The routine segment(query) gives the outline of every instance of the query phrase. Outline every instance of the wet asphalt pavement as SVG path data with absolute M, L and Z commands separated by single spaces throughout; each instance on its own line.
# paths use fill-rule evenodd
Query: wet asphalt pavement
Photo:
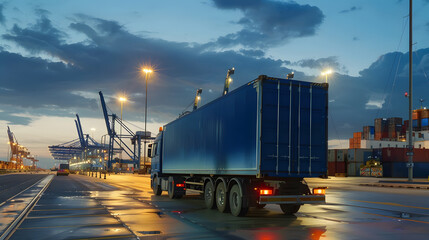
M 85 239 L 90 238 L 113 239 L 135 239 L 135 237 L 115 216 L 111 215 L 109 211 L 95 199 L 91 195 L 92 191 L 99 192 L 112 191 L 117 189 L 108 185 L 101 183 L 82 180 L 75 176 L 55 176 L 53 180 L 41 198 L 12 236 L 11 239 Z
M 164 192 L 162 196 L 154 196 L 150 188 L 148 176 L 134 175 L 113 175 L 103 179 L 78 175 L 55 177 L 38 202 L 10 239 L 185 239 L 335 239 L 427 239 L 429 223 L 429 190 L 380 188 L 359 186 L 359 184 L 378 180 L 367 178 L 335 178 L 327 180 L 320 179 L 308 180 L 310 186 L 328 186 L 327 205 L 306 205 L 294 216 L 284 216 L 277 205 L 270 205 L 263 209 L 251 209 L 246 217 L 237 217 L 214 210 L 205 209 L 204 204 L 199 195 L 190 193 L 181 200 L 171 200 Z
M 34 184 L 47 175 L 41 174 L 6 174 L 4 175 L 0 175 L 0 204 L 22 191 Z

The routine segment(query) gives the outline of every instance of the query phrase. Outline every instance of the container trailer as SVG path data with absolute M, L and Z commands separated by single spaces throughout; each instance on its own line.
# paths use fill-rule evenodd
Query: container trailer
M 212 209 L 216 208 L 221 212 L 230 212 L 235 216 L 245 216 L 250 206 L 261 208 L 268 204 L 279 204 L 285 214 L 297 213 L 301 205 L 308 203 L 315 204 L 325 203 L 325 188 L 314 188 L 312 192 L 303 178 L 327 176 L 327 138 L 328 84 L 307 82 L 269 77 L 262 75 L 256 79 L 176 120 L 166 124 L 157 136 L 151 150 L 151 186 L 155 195 L 161 195 L 162 191 L 167 191 L 170 198 L 180 198 L 189 190 L 202 194 L 207 208 Z

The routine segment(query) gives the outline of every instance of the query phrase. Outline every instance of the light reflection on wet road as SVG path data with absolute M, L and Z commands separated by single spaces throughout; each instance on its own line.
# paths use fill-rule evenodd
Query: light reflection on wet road
M 389 189 L 357 186 L 359 182 L 377 181 L 373 179 L 356 178 L 321 180 L 309 180 L 310 186 L 329 186 L 326 205 L 306 205 L 294 216 L 284 216 L 277 205 L 269 205 L 264 209 L 251 209 L 246 217 L 236 217 L 213 210 L 206 209 L 198 194 L 190 194 L 179 200 L 170 200 L 165 192 L 162 196 L 153 196 L 149 183 L 149 177 L 138 175 L 112 175 L 106 180 L 77 175 L 71 175 L 67 177 L 56 177 L 37 204 L 13 236 L 12 239 L 51 239 L 75 239 L 97 237 L 97 239 L 123 238 L 160 239 L 326 239 L 426 239 L 429 225 L 429 206 L 428 202 L 429 190 Z

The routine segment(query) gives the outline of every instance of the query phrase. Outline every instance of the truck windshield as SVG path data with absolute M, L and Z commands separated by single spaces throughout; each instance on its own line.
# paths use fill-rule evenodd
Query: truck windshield
M 157 145 L 159 144 L 155 143 L 153 145 L 151 157 L 153 157 L 157 155 Z
M 60 164 L 59 169 L 69 169 L 69 164 Z

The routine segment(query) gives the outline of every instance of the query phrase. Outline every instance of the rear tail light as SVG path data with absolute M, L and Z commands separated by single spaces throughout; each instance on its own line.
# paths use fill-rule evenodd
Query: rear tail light
M 325 195 L 325 188 L 313 188 L 313 195 Z
M 273 190 L 271 189 L 260 189 L 260 195 L 272 195 L 273 194 Z
M 181 188 L 185 187 L 185 184 L 183 183 L 178 183 L 177 182 L 176 187 L 183 187 Z

